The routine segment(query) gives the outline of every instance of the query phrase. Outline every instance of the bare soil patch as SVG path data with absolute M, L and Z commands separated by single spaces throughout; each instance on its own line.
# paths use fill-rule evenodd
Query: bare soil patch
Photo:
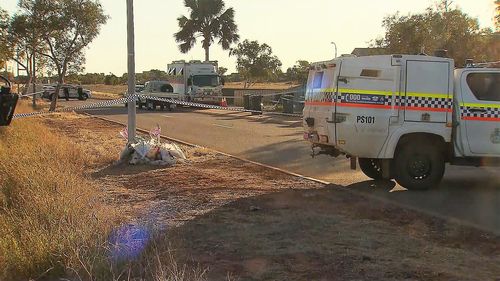
M 94 159 L 91 171 L 92 178 L 109 195 L 109 203 L 124 213 L 130 224 L 152 225 L 161 230 L 157 243 L 170 243 L 175 247 L 176 257 L 184 262 L 209 268 L 208 280 L 225 280 L 229 274 L 243 280 L 497 280 L 500 276 L 500 237 L 490 234 L 350 193 L 336 186 L 325 186 L 210 152 L 210 150 L 183 146 L 190 159 L 173 167 L 136 167 L 112 164 L 125 144 L 118 134 L 122 127 L 89 117 L 72 115 L 44 118 L 54 131 L 61 133 L 83 145 Z
M 83 85 L 84 88 L 91 90 L 93 94 L 93 98 L 100 99 L 113 99 L 122 98 L 125 91 L 126 93 L 127 89 L 127 85 L 111 85 L 98 84 L 94 85 Z

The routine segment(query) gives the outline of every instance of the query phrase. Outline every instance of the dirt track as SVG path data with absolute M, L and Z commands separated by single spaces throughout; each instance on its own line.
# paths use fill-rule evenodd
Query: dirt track
M 117 206 L 131 224 L 157 225 L 175 246 L 179 257 L 194 265 L 199 263 L 210 268 L 209 280 L 224 280 L 228 273 L 242 280 L 498 280 L 500 276 L 500 238 L 496 236 L 349 193 L 335 186 L 324 186 L 219 155 L 215 155 L 204 149 L 183 147 L 189 153 L 189 161 L 170 168 L 127 167 L 109 165 L 118 155 L 124 144 L 117 133 L 123 128 L 95 119 L 73 115 L 43 119 L 56 130 L 73 138 L 96 158 L 91 175 L 109 195 L 109 203 Z

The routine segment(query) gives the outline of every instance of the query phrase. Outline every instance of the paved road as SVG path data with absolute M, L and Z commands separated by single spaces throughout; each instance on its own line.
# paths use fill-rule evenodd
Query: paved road
M 211 148 L 251 160 L 263 163 L 346 187 L 399 204 L 470 225 L 500 234 L 500 176 L 498 168 L 448 167 L 443 183 L 438 189 L 424 192 L 412 192 L 402 191 L 393 182 L 381 183 L 371 181 L 360 172 L 349 170 L 349 161 L 341 157 L 336 159 L 326 156 L 320 156 L 313 159 L 310 155 L 310 146 L 302 140 L 301 120 L 289 118 L 253 117 L 246 113 L 227 112 L 207 110 L 179 109 L 173 112 L 153 112 L 138 110 L 137 122 L 140 128 L 150 129 L 159 124 L 164 135 Z M 87 111 L 91 114 L 122 122 L 127 120 L 125 107 L 116 108 Z M 69 102 L 68 105 L 75 105 L 79 102 Z

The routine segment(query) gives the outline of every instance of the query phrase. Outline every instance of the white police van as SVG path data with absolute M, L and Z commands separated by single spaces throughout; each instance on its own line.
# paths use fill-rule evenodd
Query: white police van
M 375 179 L 394 179 L 407 189 L 425 189 L 437 186 L 444 175 L 445 164 L 479 166 L 498 164 L 500 155 L 500 69 L 491 67 L 471 67 L 455 70 L 453 60 L 448 58 L 413 55 L 386 55 L 388 56 L 343 57 L 328 61 L 314 63 L 311 68 L 307 85 L 304 118 L 305 139 L 311 142 L 317 154 L 328 154 L 333 156 L 348 155 L 355 169 L 357 158 L 361 170 L 369 177 Z

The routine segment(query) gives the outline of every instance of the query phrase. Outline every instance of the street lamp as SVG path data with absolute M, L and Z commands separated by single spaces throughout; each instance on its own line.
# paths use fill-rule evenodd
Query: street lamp
M 337 47 L 336 43 L 332 41 L 331 44 L 334 45 L 335 49 L 335 58 L 337 58 Z

